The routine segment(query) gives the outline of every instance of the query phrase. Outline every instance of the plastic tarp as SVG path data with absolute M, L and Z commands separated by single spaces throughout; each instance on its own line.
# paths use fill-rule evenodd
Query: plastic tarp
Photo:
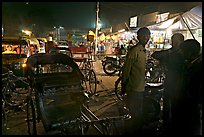
M 179 16 L 175 16 L 177 17 L 174 17 L 165 21 L 158 23 L 147 27 L 150 29 L 153 30 L 164 30 L 171 26 L 174 22 Z
M 184 30 L 188 29 L 186 25 L 187 24 L 190 29 L 197 29 L 202 28 L 202 6 L 197 6 L 188 11 L 167 20 L 153 25 L 148 26 L 149 29 L 156 30 L 164 30 L 168 29 L 177 30 Z
M 179 20 L 175 21 L 174 22 L 169 28 L 173 30 L 184 30 L 188 29 L 186 25 L 187 24 L 190 29 L 201 29 L 202 27 L 202 6 L 197 6 L 191 9 L 191 10 L 184 13 L 179 17 Z

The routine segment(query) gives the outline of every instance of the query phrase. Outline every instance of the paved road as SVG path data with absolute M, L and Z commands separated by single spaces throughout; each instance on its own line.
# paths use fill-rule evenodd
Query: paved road
M 102 67 L 100 60 L 94 62 L 95 72 L 96 72 L 99 83 L 97 86 L 97 92 L 90 100 L 88 104 L 89 108 L 90 111 L 101 120 L 101 119 L 109 117 L 117 117 L 121 115 L 122 115 L 124 108 L 123 110 L 124 105 L 123 102 L 119 101 L 114 93 L 114 84 L 116 80 L 118 77 L 117 75 L 113 76 L 108 76 L 103 72 Z M 27 127 L 25 119 L 26 119 L 26 112 L 24 111 L 13 111 L 9 113 L 8 114 L 8 127 L 4 134 L 11 135 L 28 135 L 27 131 Z M 118 135 L 123 134 L 124 125 L 124 121 L 118 121 L 116 122 L 115 123 L 116 127 L 114 131 L 114 135 Z M 46 135 L 42 124 L 41 122 L 37 124 L 37 127 L 38 135 Z M 100 133 L 92 127 L 89 127 L 89 129 L 86 133 L 86 135 L 100 135 Z M 54 133 L 50 132 L 52 133 L 48 133 L 48 135 L 55 135 L 58 133 Z M 148 130 L 152 127 L 148 127 L 148 129 L 146 130 Z
M 97 60 L 94 64 L 95 71 L 97 75 L 97 79 L 99 82 L 97 86 L 97 92 L 90 100 L 88 105 L 91 112 L 100 119 L 106 118 L 109 117 L 117 117 L 121 115 L 121 111 L 119 110 L 123 109 L 123 103 L 117 99 L 116 95 L 115 95 L 113 90 L 114 88 L 114 84 L 117 78 L 118 78 L 117 75 L 113 76 L 108 76 L 103 72 L 101 62 L 100 60 Z M 27 127 L 25 119 L 26 119 L 26 112 L 24 111 L 17 111 L 15 112 L 10 112 L 8 116 L 8 127 L 5 134 L 14 135 L 28 135 L 27 131 Z M 40 122 L 37 126 L 37 130 L 39 135 L 43 135 L 46 133 L 44 132 L 42 123 Z M 117 121 L 118 123 L 116 124 L 118 129 L 119 129 L 116 134 L 122 134 L 123 122 L 124 121 Z M 93 128 L 91 126 L 86 134 L 89 135 L 96 135 L 100 133 Z

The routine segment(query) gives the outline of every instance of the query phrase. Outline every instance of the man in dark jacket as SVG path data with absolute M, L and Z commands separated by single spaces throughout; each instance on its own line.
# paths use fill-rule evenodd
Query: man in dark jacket
M 165 81 L 164 108 L 164 124 L 166 131 L 164 134 L 169 135 L 196 135 L 200 134 L 200 111 L 199 104 L 201 104 L 201 96 L 202 86 L 201 82 L 202 64 L 202 55 L 200 51 L 200 43 L 193 39 L 189 39 L 181 43 L 180 47 L 177 51 L 170 54 L 169 58 L 165 63 L 168 69 L 167 74 Z
M 180 44 L 183 43 L 184 39 L 184 38 L 183 34 L 179 33 L 174 33 L 171 38 L 172 48 L 171 48 L 167 50 L 157 51 L 152 54 L 152 57 L 158 60 L 160 64 L 160 65 L 164 65 L 167 69 L 166 76 L 164 83 L 165 90 L 164 95 L 164 99 L 163 113 L 164 113 L 163 117 L 164 123 L 164 127 L 165 129 L 169 129 L 170 124 L 170 120 L 171 114 L 170 115 L 171 109 L 171 103 L 172 99 L 177 91 L 181 90 L 179 89 L 181 84 L 180 78 L 182 77 L 180 72 L 183 71 L 180 69 L 182 69 L 181 65 L 183 64 L 183 58 L 182 60 L 180 53 L 179 55 Z
M 177 90 L 177 93 L 172 93 L 172 100 L 171 115 L 170 132 L 168 133 L 183 135 L 201 135 L 201 127 L 200 112 L 201 108 L 200 108 L 202 97 L 202 55 L 200 43 L 196 40 L 192 39 L 188 39 L 183 42 L 180 46 L 180 54 L 184 61 L 180 73 L 180 84 L 181 82 L 179 89 L 181 90 Z

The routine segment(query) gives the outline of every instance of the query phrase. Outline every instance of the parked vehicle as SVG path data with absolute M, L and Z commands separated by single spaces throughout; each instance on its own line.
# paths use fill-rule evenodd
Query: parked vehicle
M 163 83 L 159 82 L 153 83 L 148 83 L 148 81 L 145 85 L 144 99 L 143 104 L 143 116 L 146 129 L 147 127 L 151 128 L 151 130 L 155 132 L 155 130 L 158 135 L 163 131 L 162 126 L 163 128 L 163 99 L 164 91 L 165 91 Z M 114 91 L 116 96 L 118 100 L 124 102 L 126 99 L 127 95 L 125 92 L 124 87 L 122 87 L 122 81 L 121 83 L 122 78 L 121 75 L 120 75 L 115 82 L 115 87 Z
M 152 58 L 148 59 L 146 63 L 145 74 L 145 78 L 146 82 L 150 82 L 157 83 L 159 82 L 164 83 L 165 78 L 165 74 L 167 70 L 165 66 L 160 64 L 159 63 L 158 61 Z
M 62 40 L 57 42 L 58 47 L 63 47 L 68 48 L 69 46 L 68 41 Z
M 67 55 L 71 57 L 73 57 L 72 53 L 70 49 L 71 48 L 63 47 L 57 47 L 58 53 L 66 54 Z
M 124 63 L 125 57 L 125 55 L 120 55 L 122 56 L 107 56 L 102 60 L 102 64 L 104 72 L 109 75 L 113 75 L 117 72 L 120 72 L 122 67 Z
M 46 53 L 45 48 L 47 44 L 47 39 L 45 38 L 37 38 L 37 39 L 39 42 L 39 49 L 38 47 L 39 53 L 45 53 L 45 51 Z
M 29 43 L 24 39 L 23 39 L 16 37 L 2 37 L 2 67 L 6 67 L 10 69 L 16 76 L 24 76 L 24 69 L 26 66 L 25 62 L 30 55 L 31 54 L 30 47 Z
M 25 39 L 29 45 L 30 52 L 29 52 L 28 56 L 30 56 L 39 52 L 40 48 L 40 44 L 37 38 L 33 37 L 24 37 L 21 39 Z

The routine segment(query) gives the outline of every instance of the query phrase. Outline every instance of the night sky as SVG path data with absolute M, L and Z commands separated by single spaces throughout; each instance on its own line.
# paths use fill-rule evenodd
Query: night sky
M 2 2 L 2 22 L 4 27 L 10 28 L 11 26 L 16 28 L 33 27 L 33 26 L 42 28 L 44 27 L 53 28 L 53 26 L 58 26 L 56 27 L 62 26 L 68 28 L 95 28 L 96 14 L 96 2 L 27 2 L 29 3 L 23 2 Z M 99 17 L 105 27 L 109 27 L 115 24 L 122 23 L 120 22 L 128 21 L 131 16 L 137 16 L 135 15 L 145 14 L 157 11 L 162 12 L 180 12 L 189 10 L 195 6 L 203 3 L 199 2 L 141 2 L 99 2 L 100 11 L 99 12 Z
M 91 27 L 93 24 L 95 20 L 95 2 L 66 2 L 41 2 L 43 3 L 37 2 L 29 2 L 28 4 L 25 2 L 9 2 L 11 3 L 6 2 L 8 3 L 3 3 L 3 8 L 2 12 L 3 18 L 3 22 L 9 20 L 8 18 L 12 19 L 14 16 L 20 23 L 25 24 L 23 23 L 41 24 L 51 26 L 59 26 L 76 27 L 80 27 L 78 26 L 85 27 Z

